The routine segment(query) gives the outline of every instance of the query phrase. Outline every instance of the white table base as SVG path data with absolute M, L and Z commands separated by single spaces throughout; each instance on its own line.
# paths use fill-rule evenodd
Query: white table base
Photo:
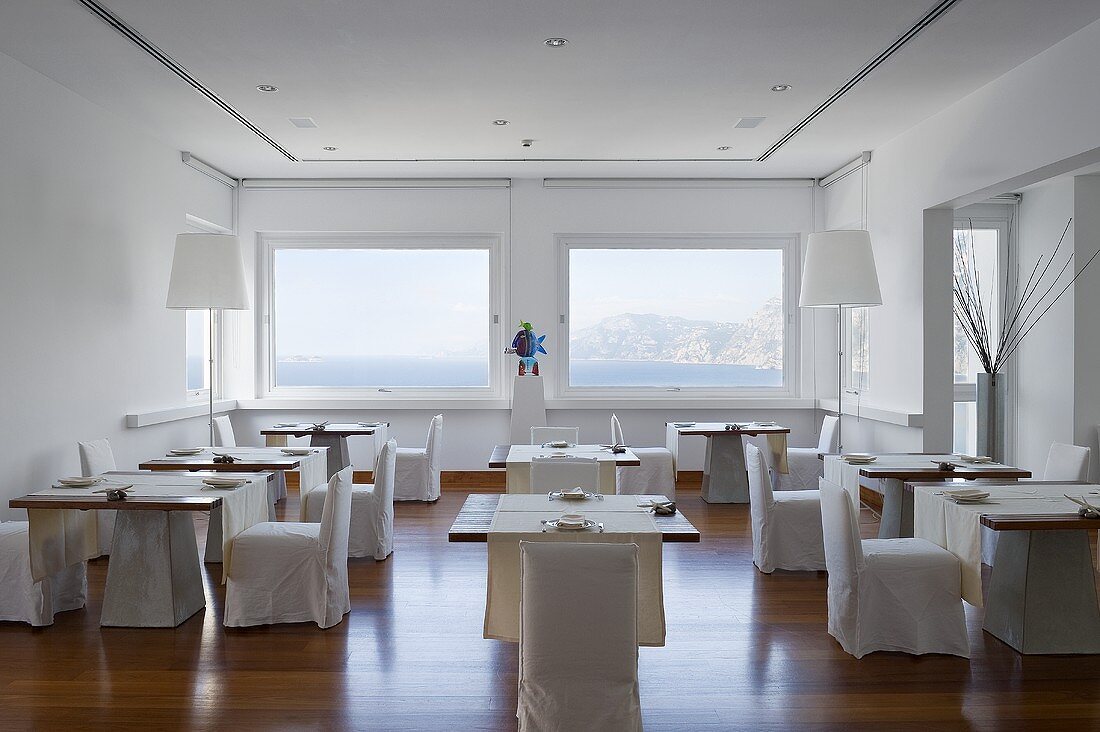
M 983 629 L 1023 654 L 1100 654 L 1100 617 L 1088 533 L 1084 531 L 997 531 L 998 541 L 987 597 Z
M 175 627 L 206 606 L 191 512 L 184 511 L 119 510 L 117 515 L 102 609 L 101 625 L 117 627 Z
M 728 435 L 715 435 L 707 437 L 701 496 L 704 501 L 710 503 L 749 503 L 747 476 L 742 435 L 732 432 Z

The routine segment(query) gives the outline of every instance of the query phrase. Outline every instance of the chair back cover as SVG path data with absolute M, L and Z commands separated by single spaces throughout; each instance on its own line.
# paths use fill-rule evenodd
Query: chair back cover
M 579 443 L 579 427 L 540 427 L 531 427 L 531 444 L 540 445 L 554 441 L 565 441 L 574 444 Z
M 850 494 L 844 489 L 829 481 L 821 479 L 819 483 L 823 534 L 826 563 L 831 587 L 835 578 L 839 582 L 848 582 L 854 587 L 858 573 L 863 564 L 862 544 L 859 532 L 858 519 Z
M 638 548 L 633 544 L 590 544 L 570 542 L 521 542 L 521 611 L 518 719 L 520 731 L 558 731 L 595 730 L 638 731 L 642 730 L 638 676 L 637 590 Z M 583 604 L 583 616 L 578 616 L 578 603 Z
M 1053 443 L 1049 452 L 1042 480 L 1055 481 L 1082 481 L 1087 480 L 1089 470 L 1090 448 L 1060 443 Z
M 397 448 L 397 439 L 391 439 L 385 443 L 380 451 L 374 467 L 374 489 L 376 513 L 373 518 L 377 546 L 371 548 L 376 559 L 385 559 L 392 550 L 393 540 L 394 508 L 394 491 L 396 470 Z
M 831 415 L 826 415 L 823 420 L 818 443 L 818 452 L 829 453 L 835 453 L 838 449 L 837 439 L 838 433 L 839 417 Z
M 579 486 L 588 492 L 599 492 L 599 464 L 597 458 L 588 458 L 568 457 L 564 458 L 544 457 L 536 457 L 531 460 L 530 484 L 532 493 L 566 490 Z
M 438 474 L 441 457 L 442 444 L 443 414 L 439 414 L 434 416 L 430 422 L 427 435 L 425 448 L 430 468 L 434 474 Z
M 236 441 L 231 421 L 229 417 L 225 415 L 215 416 L 213 422 L 214 428 L 214 436 L 215 446 L 222 447 L 236 447 Z
M 610 418 L 611 424 L 611 440 L 612 444 L 625 445 L 626 443 L 624 434 L 619 420 L 616 414 L 613 413 Z
M 755 444 L 746 443 L 744 447 L 748 481 L 751 525 L 754 561 L 758 567 L 764 567 L 764 558 L 767 554 L 768 533 L 767 528 L 769 511 L 774 501 L 770 477 L 762 452 Z
M 111 447 L 107 438 L 84 442 L 78 442 L 78 446 L 82 475 L 88 477 L 115 470 L 116 464 Z
M 319 534 L 320 545 L 325 555 L 326 573 L 331 580 L 333 576 L 343 577 L 346 585 L 348 549 L 352 492 L 353 468 L 350 465 L 332 476 L 330 480 L 324 503 Z

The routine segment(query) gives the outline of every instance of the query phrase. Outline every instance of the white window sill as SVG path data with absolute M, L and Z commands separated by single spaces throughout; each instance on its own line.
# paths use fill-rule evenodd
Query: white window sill
M 866 403 L 858 406 L 853 402 L 846 399 L 843 408 L 843 414 L 864 419 L 915 428 L 923 428 L 923 413 L 902 411 L 890 408 L 873 406 Z M 816 405 L 818 409 L 835 412 L 837 408 L 837 401 L 833 399 L 818 399 Z
M 127 413 L 125 419 L 127 428 L 137 428 L 208 415 L 209 411 L 209 403 L 205 401 L 196 401 L 186 405 L 142 412 Z M 217 414 L 231 411 L 238 408 L 238 400 L 226 399 L 219 399 L 214 401 L 214 413 Z

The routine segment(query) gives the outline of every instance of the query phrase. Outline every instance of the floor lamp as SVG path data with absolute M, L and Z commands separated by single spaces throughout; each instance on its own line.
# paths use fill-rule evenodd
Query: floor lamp
M 843 308 L 882 305 L 882 300 L 869 233 L 864 230 L 836 230 L 809 234 L 799 302 L 800 307 L 837 307 L 838 390 L 838 450 L 843 451 L 842 424 L 842 410 L 844 363 L 843 336 Z
M 206 309 L 210 313 L 208 373 L 210 445 L 214 445 L 213 403 L 214 397 L 214 310 L 246 310 L 250 308 L 241 247 L 236 236 L 228 234 L 183 233 L 177 235 L 166 307 L 170 309 Z

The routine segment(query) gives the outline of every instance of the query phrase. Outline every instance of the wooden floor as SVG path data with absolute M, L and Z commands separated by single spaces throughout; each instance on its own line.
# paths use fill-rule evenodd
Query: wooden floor
M 91 562 L 89 608 L 59 615 L 53 627 L 36 630 L 20 624 L 0 623 L 0 729 L 99 728 L 455 730 L 507 730 L 515 728 L 517 646 L 482 638 L 486 564 L 485 544 L 447 544 L 446 533 L 465 496 L 446 492 L 437 504 L 397 504 L 396 552 L 388 561 L 351 560 L 352 613 L 338 626 L 323 632 L 310 623 L 228 631 L 221 626 L 223 591 L 216 583 L 220 565 L 207 575 L 208 608 L 175 630 L 100 629 L 98 622 L 107 562 Z M 826 632 L 826 579 L 824 573 L 758 573 L 752 566 L 747 506 L 705 505 L 695 492 L 680 491 L 680 507 L 703 534 L 702 543 L 665 545 L 666 647 L 640 649 L 641 698 L 647 730 L 928 730 L 1100 729 L 1100 657 L 1022 657 L 981 631 L 981 612 L 967 607 L 973 659 L 877 653 L 858 661 L 844 653 Z M 280 512 L 297 517 L 296 496 Z

